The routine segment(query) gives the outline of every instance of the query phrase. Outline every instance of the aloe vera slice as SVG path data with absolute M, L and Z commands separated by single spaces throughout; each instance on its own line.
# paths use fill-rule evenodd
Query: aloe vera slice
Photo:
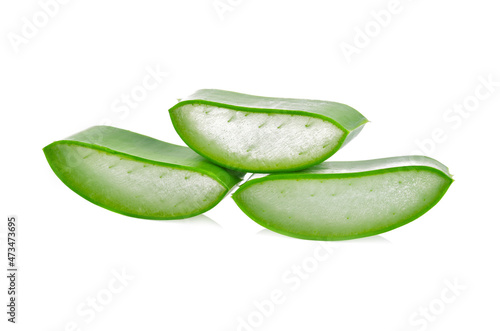
M 343 104 L 325 101 L 261 97 L 219 90 L 204 89 L 196 92 L 172 107 L 169 111 L 175 129 L 187 145 L 213 162 L 225 167 L 250 172 L 271 172 L 300 170 L 319 163 L 328 158 L 359 133 L 366 122 L 366 118 L 353 108 Z
M 401 226 L 415 220 L 433 207 L 443 196 L 453 181 L 446 167 L 437 161 L 423 156 L 409 156 L 365 161 L 347 162 L 326 162 L 308 169 L 294 173 L 274 174 L 247 181 L 233 194 L 233 198 L 242 211 L 259 224 L 278 233 L 299 238 L 317 240 L 343 240 L 364 237 L 385 232 Z
M 241 174 L 234 171 L 225 169 L 213 164 L 186 147 L 174 145 L 132 132 L 107 126 L 96 126 L 49 145 L 44 148 L 46 158 L 56 175 L 71 189 L 84 198 L 104 208 L 129 216 L 151 219 L 180 219 L 200 214 L 214 207 L 236 183 L 241 180 Z

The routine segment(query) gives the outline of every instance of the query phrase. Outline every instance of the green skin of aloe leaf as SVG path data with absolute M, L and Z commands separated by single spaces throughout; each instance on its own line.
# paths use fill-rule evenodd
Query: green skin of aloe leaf
M 106 126 L 96 126 L 46 146 L 43 150 L 52 169 L 62 182 L 79 195 L 95 204 L 115 212 L 134 217 L 159 220 L 187 218 L 203 213 L 215 206 L 242 177 L 243 173 L 225 169 L 213 164 L 188 148 L 171 144 L 125 130 Z
M 259 224 L 278 233 L 297 238 L 313 240 L 342 240 L 359 238 L 383 233 L 404 225 L 420 217 L 438 203 L 447 191 L 453 180 L 447 168 L 436 160 L 421 156 L 407 156 L 375 160 L 348 162 L 326 162 L 302 171 L 291 173 L 273 174 L 247 181 L 232 196 L 242 211 Z
M 356 136 L 368 121 L 365 117 L 353 108 L 340 103 L 316 100 L 277 98 L 261 97 L 214 89 L 204 89 L 198 91 L 175 105 L 169 111 L 174 128 L 188 146 L 211 161 L 224 167 L 247 172 L 266 173 L 301 170 L 320 163 L 327 159 Z M 324 135 L 324 139 L 318 139 L 319 135 Z M 309 144 L 306 135 L 311 140 Z

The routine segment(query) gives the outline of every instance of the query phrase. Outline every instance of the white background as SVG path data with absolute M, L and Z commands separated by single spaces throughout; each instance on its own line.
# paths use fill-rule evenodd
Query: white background
M 499 9 L 492 0 L 457 1 L 403 0 L 392 6 L 389 0 L 365 1 L 295 1 L 221 0 L 231 8 L 218 13 L 212 0 L 179 1 L 67 1 L 45 23 L 39 2 L 33 0 L 3 1 L 0 6 L 1 43 L 0 48 L 1 170 L 0 231 L 2 266 L 6 265 L 5 238 L 7 215 L 16 214 L 19 220 L 19 314 L 16 326 L 6 322 L 6 277 L 0 282 L 1 330 L 92 330 L 477 330 L 498 330 L 499 290 L 498 136 L 500 83 Z M 51 171 L 41 150 L 45 145 L 102 122 L 182 145 L 172 127 L 167 110 L 179 99 L 201 88 L 217 88 L 265 96 L 323 99 L 345 103 L 359 110 L 371 121 L 354 141 L 335 155 L 331 160 L 355 160 L 417 153 L 429 155 L 448 165 L 456 180 L 442 201 L 423 217 L 401 228 L 373 238 L 331 244 L 333 251 L 319 262 L 315 257 L 321 243 L 283 237 L 262 229 L 240 211 L 229 197 L 205 215 L 183 221 L 150 221 L 126 217 L 95 206 L 66 188 Z M 169 74 L 134 107 L 114 112 L 122 94 L 130 94 L 148 74 L 149 67 Z M 264 302 L 277 293 L 284 295 L 266 317 L 256 309 L 254 301 Z M 101 304 L 95 316 L 88 312 L 87 299 L 98 296 Z M 394 11 L 381 28 L 371 12 Z M 131 279 L 118 288 L 115 273 L 125 272 Z M 487 96 L 481 78 L 498 82 Z M 465 102 L 470 110 L 460 115 L 449 109 Z M 30 35 L 25 25 L 35 19 L 41 27 Z M 356 53 L 345 57 L 342 47 L 357 47 Z M 291 274 L 304 265 L 308 271 L 299 278 Z M 371 36 L 362 41 L 358 31 L 367 28 Z M 110 282 L 118 289 L 110 297 L 108 287 Z M 449 291 L 450 283 L 458 283 L 458 288 Z M 483 93 L 477 105 L 476 89 Z

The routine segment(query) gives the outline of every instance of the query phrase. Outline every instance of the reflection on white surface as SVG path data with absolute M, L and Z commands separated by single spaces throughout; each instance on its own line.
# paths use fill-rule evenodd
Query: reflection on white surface
M 389 240 L 384 237 L 380 235 L 374 235 L 376 236 L 371 236 L 362 238 L 347 240 L 340 241 L 336 241 L 336 242 L 341 243 L 343 242 L 348 243 L 368 243 L 373 244 L 371 243 L 380 244 L 392 244 Z M 283 238 L 296 239 L 296 238 L 289 237 L 272 231 L 268 229 L 262 229 L 255 235 L 262 236 L 279 237 Z
M 185 226 L 189 226 L 189 225 L 198 227 L 201 226 L 207 226 L 217 228 L 222 228 L 221 225 L 209 217 L 203 214 L 188 218 L 176 220 L 169 220 L 161 221 L 167 224 L 181 224 Z
M 365 243 L 388 244 L 392 244 L 392 242 L 380 235 L 374 235 L 376 236 L 372 236 L 361 238 L 356 239 L 348 240 L 345 242 L 361 243 Z

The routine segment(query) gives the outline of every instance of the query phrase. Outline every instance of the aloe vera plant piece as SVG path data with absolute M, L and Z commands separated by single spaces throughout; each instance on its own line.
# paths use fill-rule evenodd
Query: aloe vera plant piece
M 86 199 L 104 208 L 129 216 L 151 219 L 179 219 L 198 215 L 214 207 L 236 183 L 240 182 L 242 174 L 234 171 L 225 169 L 213 164 L 188 148 L 171 144 L 125 130 L 104 126 L 96 126 L 49 145 L 44 148 L 46 158 L 56 175 L 71 189 Z
M 347 162 L 326 162 L 302 171 L 293 173 L 273 174 L 247 181 L 233 194 L 233 198 L 242 211 L 259 224 L 273 231 L 293 237 L 316 240 L 341 240 L 359 238 L 386 232 L 415 220 L 433 207 L 443 196 L 453 181 L 446 167 L 437 161 L 423 156 L 409 156 L 365 161 Z
M 261 97 L 219 90 L 204 89 L 196 92 L 172 107 L 169 111 L 175 129 L 187 145 L 213 162 L 225 167 L 250 172 L 272 172 L 300 170 L 322 162 L 328 158 L 360 132 L 367 119 L 356 110 L 346 105 L 334 102 L 309 100 Z

